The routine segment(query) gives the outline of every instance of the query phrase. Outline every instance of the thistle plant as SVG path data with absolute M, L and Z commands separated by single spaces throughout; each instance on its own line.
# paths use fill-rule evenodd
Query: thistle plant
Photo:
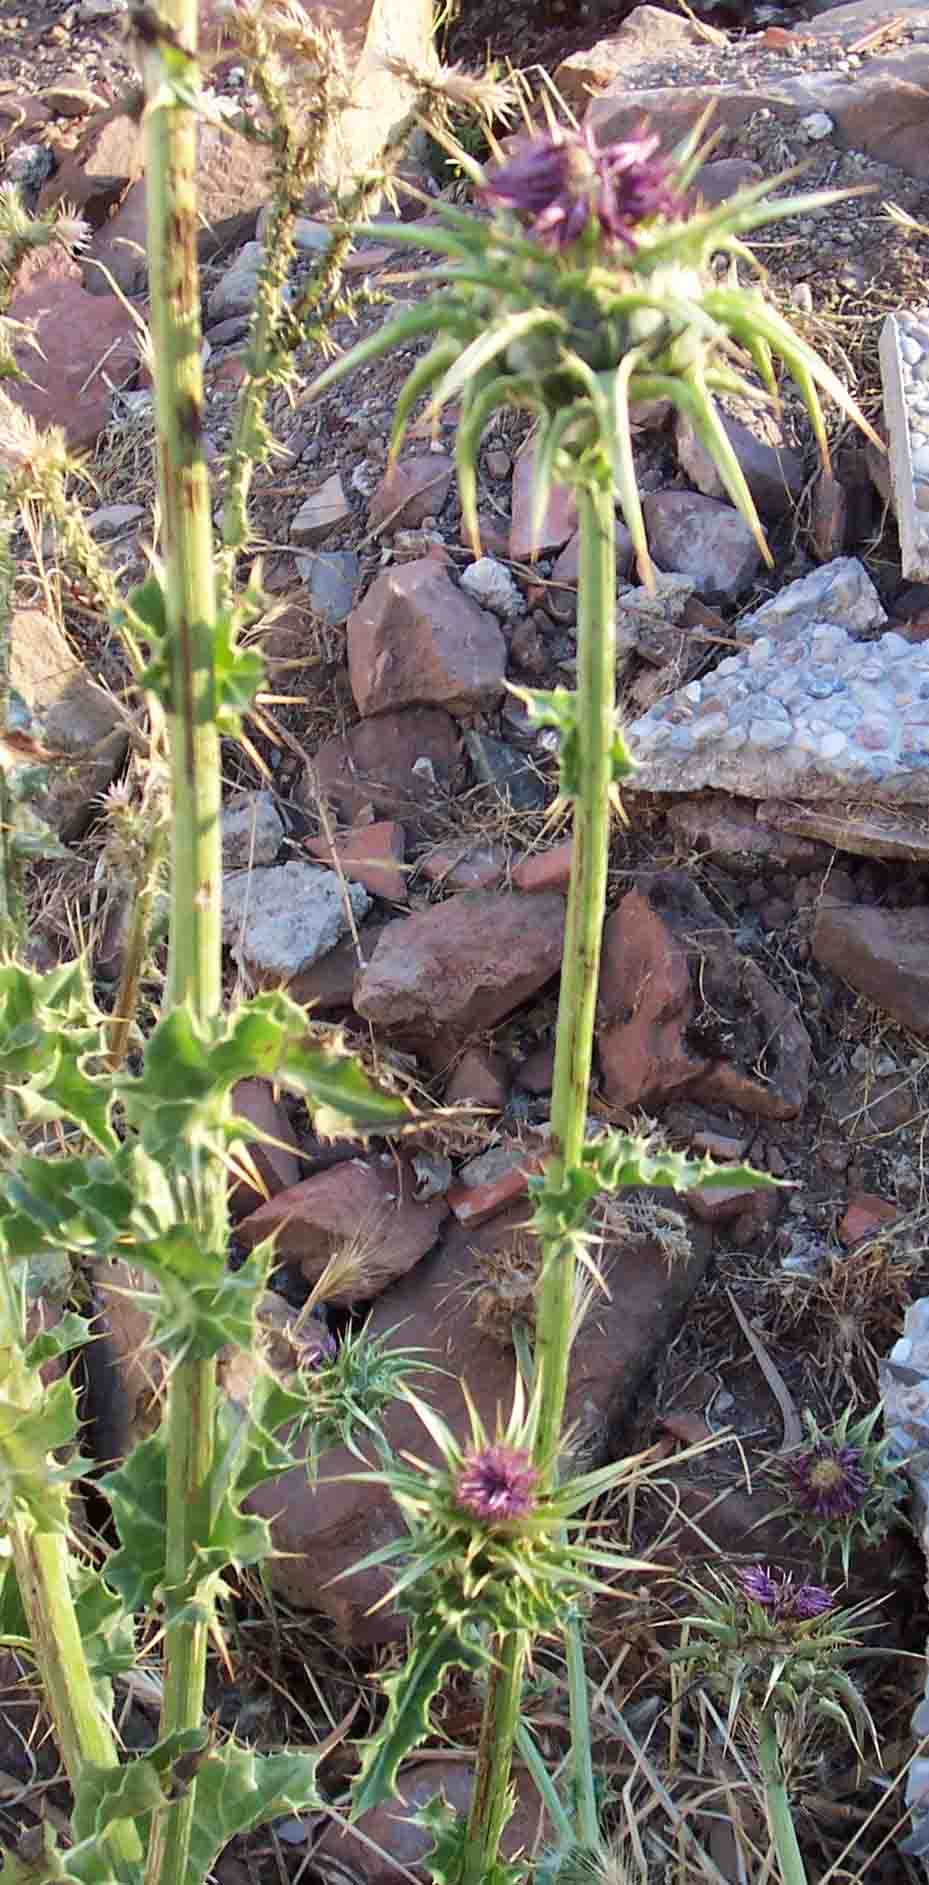
M 226 1568 L 260 1563 L 271 1551 L 270 1528 L 243 1508 L 250 1491 L 294 1463 L 291 1437 L 315 1419 L 322 1379 L 341 1359 L 317 1350 L 282 1383 L 260 1364 L 259 1315 L 273 1253 L 267 1246 L 230 1273 L 226 1195 L 234 1150 L 251 1132 L 234 1114 L 230 1095 L 240 1079 L 260 1074 L 303 1096 L 318 1130 L 364 1136 L 404 1125 L 411 1111 L 402 1096 L 373 1084 L 336 1041 L 308 1040 L 304 1011 L 278 992 L 224 1009 L 220 949 L 220 736 L 235 735 L 261 681 L 261 662 L 240 643 L 261 602 L 256 582 L 235 593 L 226 569 L 217 595 L 209 488 L 203 445 L 195 170 L 198 104 L 195 0 L 166 0 L 160 15 L 144 6 L 131 13 L 144 84 L 154 380 L 159 450 L 161 546 L 145 582 L 124 598 L 101 560 L 67 485 L 73 470 L 61 434 L 42 435 L 10 407 L 0 428 L 7 510 L 40 496 L 126 647 L 155 738 L 165 724 L 170 761 L 170 942 L 164 1009 L 147 1039 L 141 1067 L 124 1065 L 125 1038 L 94 1005 L 83 961 L 42 976 L 6 958 L 0 965 L 0 1078 L 9 1161 L 0 1176 L 0 1522 L 9 1554 L 0 1594 L 1 1625 L 29 1643 L 74 1799 L 66 1860 L 47 1826 L 36 1849 L 3 1863 L 5 1876 L 65 1877 L 89 1885 L 179 1885 L 206 1878 L 231 1835 L 317 1802 L 315 1750 L 257 1755 L 211 1733 L 202 1719 L 207 1642 L 221 1639 Z M 166 1365 L 167 1401 L 163 1425 L 105 1480 L 119 1542 L 100 1569 L 73 1550 L 68 1486 L 81 1469 L 75 1390 L 67 1374 L 47 1389 L 40 1370 L 91 1336 L 86 1320 L 66 1315 L 54 1331 L 28 1340 L 27 1315 L 45 1269 L 66 1251 L 82 1263 L 121 1258 L 144 1272 L 150 1288 L 139 1297 Z M 159 1741 L 146 1755 L 122 1759 L 108 1678 L 131 1662 L 136 1612 L 145 1612 L 164 1651 Z M 0 204 L 0 317 L 18 260 L 55 231 Z M 217 1396 L 217 1356 L 231 1346 L 257 1363 L 247 1406 Z M 360 1396 L 364 1373 L 384 1393 L 389 1372 L 373 1353 L 352 1377 Z M 6 849 L 4 949 L 15 939 L 9 845 Z M 38 758 L 12 739 L 5 697 L 4 774 L 10 805 L 9 753 Z M 157 890 L 157 861 L 142 845 L 137 880 Z M 253 458 L 266 442 L 256 395 L 249 406 Z M 7 539 L 0 544 L 0 602 L 9 603 Z M 0 371 L 13 365 L 8 322 L 0 325 Z M 351 1412 L 329 1395 L 328 1418 L 350 1428 Z M 276 301 L 271 282 L 262 312 L 273 330 Z M 235 491 L 247 493 L 247 477 L 235 461 Z M 136 988 L 142 942 L 129 953 Z
M 777 1855 L 782 1885 L 806 1885 L 806 1873 L 797 1837 L 788 1788 L 788 1736 L 801 1737 L 818 1721 L 836 1726 L 850 1740 L 859 1758 L 866 1736 L 878 1745 L 869 1712 L 845 1665 L 860 1649 L 860 1625 L 868 1605 L 842 1611 L 830 1589 L 807 1582 L 797 1584 L 790 1574 L 758 1564 L 739 1571 L 732 1577 L 714 1575 L 715 1590 L 697 1590 L 697 1610 L 685 1620 L 692 1634 L 684 1647 L 669 1654 L 702 1680 L 725 1707 L 728 1735 L 739 1726 L 755 1739 L 771 1835 Z
M 900 1509 L 908 1490 L 904 1475 L 892 1458 L 890 1441 L 874 1432 L 883 1412 L 879 1406 L 854 1423 L 849 1409 L 827 1428 L 821 1429 L 811 1411 L 804 1411 L 807 1442 L 776 1462 L 773 1473 L 786 1495 L 783 1510 L 820 1547 L 824 1571 L 834 1551 L 839 1551 L 844 1577 L 848 1579 L 852 1550 L 857 1538 L 866 1544 L 878 1544 L 901 1517 Z
M 586 1216 L 596 1192 L 622 1184 L 707 1182 L 704 1168 L 660 1157 L 646 1140 L 611 1136 L 590 1148 L 585 1137 L 611 813 L 633 762 L 615 715 L 615 502 L 621 506 L 645 583 L 654 581 L 633 458 L 630 411 L 635 402 L 665 398 L 690 421 L 770 563 L 758 515 L 716 404 L 719 395 L 776 402 L 775 356 L 783 362 L 806 405 L 824 463 L 828 453 L 820 390 L 867 431 L 866 423 L 836 376 L 767 304 L 760 289 L 743 290 L 732 276 L 740 261 L 751 261 L 742 239 L 755 228 L 835 201 L 830 191 L 776 200 L 769 185 L 750 188 L 714 210 L 693 212 L 687 192 L 708 151 L 700 127 L 673 157 L 664 157 L 647 131 L 602 149 L 589 134 L 553 122 L 546 133 L 528 135 L 514 156 L 482 170 L 459 146 L 453 155 L 474 186 L 484 214 L 440 204 L 431 228 L 391 228 L 390 239 L 435 252 L 436 295 L 382 329 L 322 372 L 309 396 L 319 397 L 348 371 L 396 346 L 432 342 L 410 373 L 397 401 L 389 450 L 395 460 L 417 404 L 426 398 L 428 419 L 454 398 L 460 404 L 455 460 L 464 524 L 478 555 L 477 457 L 485 427 L 500 407 L 521 407 L 534 417 L 534 516 L 539 522 L 554 481 L 574 488 L 580 520 L 576 691 L 521 692 L 534 724 L 554 728 L 560 737 L 560 796 L 573 810 L 574 842 L 557 1031 L 551 1118 L 553 1151 L 533 1190 L 542 1261 L 536 1314 L 531 1458 L 539 1498 L 556 1498 L 579 1258 L 591 1259 Z M 458 1875 L 462 1885 L 494 1877 L 500 1832 L 508 1811 L 510 1756 L 519 1717 L 521 1678 L 532 1627 L 496 1630 L 470 1822 Z M 599 1840 L 580 1634 L 570 1621 L 566 1630 L 580 1847 L 594 1849 Z M 708 269 L 718 254 L 730 256 L 730 280 L 720 283 Z M 361 1798 L 372 1799 L 372 1773 L 393 1771 L 372 1761 L 366 1766 Z M 394 1723 L 403 1681 L 397 1678 L 387 1721 Z

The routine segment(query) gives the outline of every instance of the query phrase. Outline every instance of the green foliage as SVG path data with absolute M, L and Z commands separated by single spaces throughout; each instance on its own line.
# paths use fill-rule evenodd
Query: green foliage
M 667 1188 L 677 1191 L 714 1187 L 777 1188 L 782 1181 L 746 1165 L 722 1165 L 707 1157 L 695 1159 L 686 1154 L 671 1152 L 649 1135 L 607 1132 L 583 1146 L 580 1163 L 553 1178 L 551 1168 L 529 1179 L 528 1188 L 535 1205 L 531 1225 L 540 1237 L 564 1239 L 582 1231 L 593 1199 L 602 1192 L 635 1187 Z
M 429 1621 L 428 1616 L 418 1619 L 412 1630 L 406 1659 L 401 1670 L 381 1678 L 381 1686 L 389 1698 L 387 1712 L 377 1734 L 363 1747 L 360 1771 L 353 1785 L 352 1819 L 356 1818 L 393 1795 L 402 1762 L 427 1734 L 430 1707 L 451 1667 L 475 1670 L 488 1660 L 476 1623 L 462 1614 L 458 1621 Z
M 458 1816 L 440 1792 L 421 1807 L 411 1817 L 432 1837 L 432 1848 L 423 1861 L 435 1885 L 459 1885 L 467 1852 L 468 1836 L 467 1820 Z M 484 1885 L 517 1885 L 525 1876 L 524 1866 L 499 1860 L 483 1874 Z M 512 1809 L 513 1794 L 510 1799 Z

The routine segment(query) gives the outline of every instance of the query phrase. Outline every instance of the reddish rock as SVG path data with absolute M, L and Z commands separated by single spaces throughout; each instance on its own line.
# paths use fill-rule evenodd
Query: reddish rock
M 518 1288 L 521 1273 L 529 1290 L 539 1261 L 532 1238 L 523 1228 L 527 1211 L 521 1205 L 479 1228 L 452 1226 L 439 1249 L 374 1302 L 369 1326 L 372 1336 L 384 1336 L 389 1347 L 418 1348 L 444 1372 L 422 1376 L 413 1383 L 463 1440 L 468 1428 L 460 1382 L 466 1381 L 483 1421 L 493 1430 L 499 1411 L 510 1408 L 514 1377 L 513 1352 L 494 1334 L 485 1332 L 484 1321 L 503 1332 L 508 1319 L 500 1289 Z M 402 1521 L 386 1487 L 356 1484 L 347 1477 L 358 1472 L 358 1459 L 341 1446 L 324 1455 L 317 1484 L 310 1485 L 302 1464 L 250 1496 L 248 1506 L 270 1518 L 277 1555 L 269 1561 L 269 1577 L 286 1601 L 327 1612 L 335 1621 L 341 1641 L 361 1646 L 403 1639 L 407 1620 L 387 1605 L 371 1614 L 371 1607 L 389 1591 L 392 1570 L 375 1568 L 332 1582 L 374 1547 L 402 1534 Z M 693 1256 L 670 1267 L 659 1246 L 640 1240 L 597 1250 L 611 1290 L 584 1322 L 572 1356 L 566 1415 L 568 1425 L 578 1423 L 577 1442 L 599 1445 L 626 1410 L 673 1335 L 707 1264 L 709 1233 L 693 1225 Z M 431 1461 L 435 1456 L 431 1441 L 411 1407 L 399 1398 L 387 1409 L 384 1425 L 389 1448 Z M 500 1279 L 491 1302 L 485 1297 L 489 1269 Z
M 41 213 L 64 202 L 73 206 L 93 230 L 100 229 L 123 199 L 131 183 L 144 175 L 144 134 L 137 120 L 124 112 L 122 105 L 115 105 L 105 112 L 96 114 L 74 149 L 63 153 L 57 169 L 40 190 L 38 205 Z
M 506 645 L 495 617 L 472 601 L 437 562 L 423 556 L 411 562 L 385 569 L 349 617 L 347 629 L 349 669 L 352 691 L 363 716 L 420 704 L 441 706 L 465 714 L 495 705 L 502 691 L 506 666 Z
M 482 845 L 458 843 L 439 847 L 420 859 L 418 869 L 429 883 L 438 883 L 448 891 L 459 891 L 496 888 L 504 876 L 508 861 L 508 854 L 502 846 L 493 844 Z
M 560 968 L 564 931 L 564 899 L 553 893 L 527 897 L 512 893 L 464 893 L 389 927 L 382 936 L 369 966 L 356 982 L 355 1010 L 378 1027 L 415 1030 L 432 1035 L 447 1027 L 458 1031 L 463 1036 L 491 1027 L 549 981 Z
M 506 1102 L 508 1086 L 506 1061 L 502 1055 L 490 1053 L 480 1048 L 471 1048 L 464 1053 L 455 1067 L 447 1083 L 444 1096 L 445 1105 L 463 1106 L 470 1104 L 500 1112 Z
M 361 722 L 343 736 L 332 737 L 320 747 L 301 787 L 304 798 L 313 804 L 317 784 L 339 820 L 354 825 L 368 807 L 379 818 L 400 820 L 412 833 L 429 830 L 430 816 L 447 804 L 461 776 L 461 749 L 458 731 L 449 715 L 437 708 L 414 708 Z
M 692 20 L 653 5 L 643 3 L 632 10 L 616 31 L 587 49 L 572 54 L 560 63 L 555 73 L 555 82 L 562 96 L 580 116 L 585 111 L 592 96 L 615 84 L 623 84 L 632 65 L 678 57 L 700 43 L 696 27 Z
M 14 343 L 15 359 L 28 379 L 7 382 L 8 395 L 42 427 L 61 426 L 72 451 L 91 448 L 109 421 L 113 390 L 133 380 L 138 368 L 136 331 L 131 312 L 112 295 L 105 299 L 89 296 L 81 284 L 78 265 L 57 252 L 14 294 L 9 311 L 11 320 L 31 324 L 38 349 Z
M 264 1187 L 263 1192 L 245 1178 L 231 1183 L 229 1207 L 234 1220 L 253 1211 L 275 1195 L 296 1185 L 300 1179 L 299 1147 L 290 1122 L 268 1081 L 255 1078 L 240 1081 L 231 1092 L 234 1116 L 246 1122 L 263 1137 L 245 1141 L 244 1148 Z
M 554 1078 L 555 1048 L 553 1043 L 538 1048 L 522 1062 L 515 1076 L 515 1084 L 523 1090 L 536 1095 L 543 1095 L 551 1092 Z
M 739 953 L 718 913 L 683 871 L 664 871 L 647 880 L 647 901 L 653 913 L 659 914 L 688 958 L 692 986 L 701 990 L 701 1032 L 692 1042 L 692 1050 L 710 1055 L 688 1087 L 688 1097 L 712 1105 L 731 1106 L 769 1119 L 796 1118 L 806 1105 L 813 1049 L 799 1013 L 790 1001 L 769 982 L 755 962 Z
M 831 862 L 831 848 L 815 839 L 771 828 L 764 820 L 765 806 L 753 810 L 751 805 L 722 794 L 705 793 L 677 801 L 667 809 L 667 823 L 674 836 L 688 850 L 694 849 L 722 863 L 726 869 L 741 877 L 755 875 L 762 866 L 800 872 L 825 871 Z
M 305 840 L 305 847 L 311 855 L 332 866 L 337 859 L 347 880 L 360 882 L 371 894 L 393 902 L 406 902 L 408 897 L 406 876 L 402 867 L 405 855 L 405 834 L 401 825 L 390 820 L 361 827 L 337 839 L 333 848 L 325 836 Z
M 363 963 L 369 962 L 380 937 L 388 925 L 382 922 L 370 922 L 359 927 L 357 948 L 353 936 L 348 936 L 333 949 L 287 983 L 287 992 L 293 1000 L 305 1006 L 314 1018 L 318 1015 L 338 1013 L 351 1007 L 355 980 Z
M 805 484 L 803 466 L 799 455 L 786 446 L 766 441 L 748 427 L 724 414 L 719 415 L 762 518 L 778 520 L 792 514 Z M 708 498 L 726 499 L 726 491 L 713 458 L 688 421 L 679 415 L 675 430 L 676 451 L 679 465 L 692 484 Z
M 686 1085 L 706 1067 L 706 1061 L 694 1057 L 685 1045 L 685 1034 L 695 1011 L 687 953 L 645 895 L 637 890 L 628 893 L 604 926 L 599 997 L 600 1024 L 597 1040 L 605 1093 L 612 1105 L 656 1102 Z
M 568 890 L 574 841 L 567 839 L 545 851 L 522 858 L 512 870 L 513 887 L 523 892 L 536 893 L 541 891 Z
M 413 1200 L 414 1182 L 409 1168 L 385 1153 L 380 1160 L 352 1159 L 302 1181 L 266 1203 L 239 1225 L 237 1236 L 250 1249 L 275 1232 L 277 1256 L 298 1263 L 309 1281 L 316 1282 L 334 1252 L 347 1250 L 345 1280 L 336 1278 L 326 1291 L 327 1301 L 341 1307 L 369 1300 L 410 1269 L 432 1248 L 448 1207 L 442 1197 L 418 1203 Z M 351 1256 L 357 1256 L 357 1268 L 351 1269 Z
M 688 1191 L 686 1195 L 687 1206 L 696 1217 L 709 1224 L 723 1224 L 739 1218 L 757 1195 L 753 1187 L 747 1185 L 703 1187 Z
M 403 1867 L 425 1885 L 430 1870 L 423 1863 L 431 1848 L 430 1836 L 413 1816 L 439 1792 L 462 1819 L 467 1815 L 473 1790 L 474 1766 L 470 1762 L 447 1759 L 440 1763 L 414 1762 L 401 1768 L 394 1797 L 360 1816 L 354 1827 L 332 1820 L 312 1854 L 312 1872 L 326 1878 L 352 1880 L 355 1885 L 400 1885 Z M 519 1853 L 531 1852 L 546 1829 L 538 1793 L 525 1769 L 517 1767 L 512 1774 L 517 1803 L 502 1832 L 500 1850 L 502 1859 L 513 1860 Z
M 116 211 L 96 232 L 82 258 L 82 275 L 85 288 L 93 295 L 111 294 L 110 276 L 124 293 L 131 298 L 144 293 L 147 283 L 147 207 L 145 182 L 141 179 L 130 185 Z
M 764 172 L 761 166 L 747 159 L 737 158 L 712 160 L 701 166 L 695 177 L 692 187 L 694 194 L 699 197 L 707 208 L 716 207 L 741 191 L 763 181 Z
M 849 535 L 849 511 L 847 495 L 844 485 L 828 471 L 821 469 L 816 478 L 813 489 L 810 530 L 814 551 L 820 562 L 828 563 L 844 554 Z
M 421 454 L 398 463 L 385 475 L 370 504 L 368 515 L 368 528 L 375 533 L 404 528 L 418 528 L 428 516 L 436 517 L 442 509 L 451 484 L 454 468 L 453 462 L 444 452 Z
M 447 1195 L 447 1204 L 461 1226 L 473 1228 L 482 1225 L 528 1196 L 528 1179 L 541 1171 L 544 1161 L 540 1155 L 531 1156 L 527 1154 L 523 1160 L 498 1176 L 480 1184 L 459 1184 L 451 1188 Z
M 917 1035 L 929 1039 L 929 907 L 890 912 L 872 907 L 823 905 L 817 911 L 812 940 L 814 958 L 874 1004 Z
M 643 509 L 651 554 L 660 571 L 691 577 L 700 595 L 708 600 L 733 601 L 750 585 L 762 564 L 761 552 L 747 523 L 732 506 L 690 491 L 664 490 L 644 496 Z
M 576 530 L 553 564 L 551 580 L 553 584 L 566 585 L 569 589 L 577 590 L 579 575 L 580 533 Z M 614 535 L 617 570 L 617 576 L 624 576 L 631 570 L 634 558 L 634 550 L 631 536 L 624 522 L 617 517 L 614 521 Z
M 838 1229 L 840 1240 L 847 1246 L 852 1246 L 866 1238 L 871 1238 L 899 1220 L 900 1212 L 895 1205 L 875 1194 L 857 1192 L 850 1195 Z
M 577 500 L 569 487 L 558 484 L 552 486 L 543 518 L 537 532 L 532 531 L 532 500 L 534 465 L 534 447 L 531 441 L 519 454 L 515 462 L 512 486 L 509 554 L 514 561 L 523 562 L 561 548 L 578 528 Z

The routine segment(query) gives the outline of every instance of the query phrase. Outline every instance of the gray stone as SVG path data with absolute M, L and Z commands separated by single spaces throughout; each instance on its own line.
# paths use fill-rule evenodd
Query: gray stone
M 865 637 L 886 622 L 887 617 L 875 587 L 862 563 L 857 558 L 843 557 L 823 565 L 787 586 L 759 608 L 739 617 L 738 628 L 739 639 L 751 633 L 778 640 L 806 628 L 814 621 L 836 624 L 852 636 Z
M 104 540 L 123 535 L 142 519 L 145 514 L 144 507 L 137 504 L 113 504 L 100 507 L 90 515 L 87 520 L 89 530 L 96 539 Z
M 353 607 L 360 576 L 360 562 L 356 553 L 351 551 L 323 551 L 313 556 L 297 558 L 298 569 L 307 588 L 314 611 L 332 626 L 339 626 L 345 622 Z
M 547 803 L 549 795 L 545 782 L 534 768 L 529 758 L 503 741 L 472 731 L 465 733 L 465 743 L 476 776 L 481 783 L 492 788 L 499 798 L 519 811 L 541 809 Z
M 284 833 L 284 827 L 270 791 L 237 793 L 222 809 L 222 852 L 224 869 L 229 871 L 273 864 L 278 854 Z
M 37 814 L 68 844 L 80 837 L 98 808 L 100 795 L 107 789 L 125 759 L 128 742 L 125 717 L 115 699 L 91 679 L 58 626 L 39 609 L 17 609 L 10 618 L 10 670 L 13 687 L 30 710 L 53 757 L 48 764 L 48 789 L 31 801 Z
M 762 563 L 761 552 L 748 525 L 732 506 L 688 491 L 663 491 L 644 496 L 643 510 L 651 553 L 660 569 L 692 578 L 698 593 L 707 600 L 733 601 L 750 585 Z
M 312 546 L 324 540 L 333 530 L 347 522 L 352 514 L 345 495 L 340 474 L 336 472 L 317 490 L 306 499 L 292 521 L 290 535 L 293 542 L 300 545 Z
M 482 557 L 467 567 L 460 576 L 460 587 L 483 607 L 491 610 L 503 620 L 513 620 L 525 614 L 527 606 L 524 596 L 506 566 L 490 557 Z
M 225 271 L 210 293 L 208 304 L 210 322 L 218 322 L 233 316 L 250 313 L 256 299 L 258 275 L 264 258 L 264 249 L 260 243 L 252 241 L 245 244 L 231 267 Z
M 305 970 L 336 946 L 349 927 L 345 904 L 346 897 L 357 921 L 367 913 L 372 899 L 358 883 L 342 885 L 337 874 L 293 860 L 281 866 L 226 874 L 223 885 L 223 940 L 251 982 L 274 985 L 284 983 Z

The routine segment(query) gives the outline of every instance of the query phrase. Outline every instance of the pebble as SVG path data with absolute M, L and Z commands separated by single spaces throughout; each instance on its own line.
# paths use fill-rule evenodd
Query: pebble
M 834 122 L 828 114 L 822 111 L 813 111 L 800 120 L 799 129 L 809 142 L 819 142 L 831 136 L 834 130 Z

